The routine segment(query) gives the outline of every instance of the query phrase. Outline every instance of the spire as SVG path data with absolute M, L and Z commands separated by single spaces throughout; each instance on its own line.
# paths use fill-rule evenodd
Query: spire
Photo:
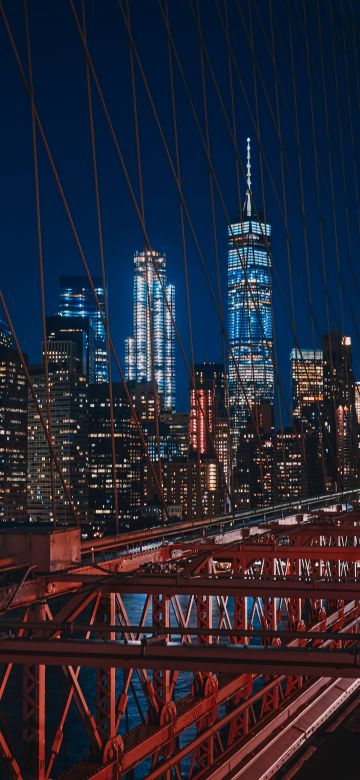
M 250 139 L 248 136 L 247 141 L 247 173 L 246 177 L 247 183 L 246 195 L 246 199 L 244 208 L 246 209 L 246 215 L 251 217 L 251 167 L 250 144 Z

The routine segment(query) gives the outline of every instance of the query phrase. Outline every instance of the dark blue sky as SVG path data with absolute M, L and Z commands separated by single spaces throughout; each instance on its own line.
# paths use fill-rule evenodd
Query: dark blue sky
M 232 63 L 238 144 L 245 161 L 247 135 L 252 139 L 253 192 L 259 211 L 265 210 L 273 230 L 274 306 L 276 354 L 285 395 L 289 393 L 289 352 L 293 345 L 290 271 L 292 279 L 295 325 L 301 347 L 313 347 L 312 321 L 316 347 L 328 328 L 327 305 L 330 327 L 344 329 L 353 337 L 355 374 L 360 377 L 359 325 L 358 321 L 359 279 L 359 83 L 358 52 L 360 3 L 298 0 L 271 0 L 272 20 L 267 0 L 229 1 L 229 25 L 236 66 Z M 96 275 L 100 270 L 84 60 L 80 39 L 67 0 L 29 0 L 36 102 L 91 270 Z M 40 358 L 41 321 L 30 107 L 3 24 L 0 19 L 1 124 L 0 133 L 1 284 L 23 348 L 33 362 Z M 124 339 L 132 330 L 133 251 L 143 247 L 142 233 L 99 101 L 94 89 L 94 107 L 112 334 L 122 360 Z M 169 280 L 176 284 L 177 323 L 188 356 L 189 346 L 178 195 L 138 70 L 136 76 L 147 230 L 154 248 L 167 251 Z M 139 195 L 127 34 L 117 0 L 86 0 L 89 46 L 135 190 Z M 208 165 L 179 74 L 174 63 L 182 178 L 184 191 L 211 280 L 217 284 L 209 193 Z M 44 152 L 39 142 L 40 188 L 48 314 L 56 310 L 58 275 L 82 272 L 82 264 Z M 174 150 L 169 81 L 167 39 L 157 0 L 130 0 L 130 6 L 135 39 L 172 155 Z M 190 232 L 187 228 L 191 305 L 196 360 L 220 360 L 222 352 L 220 328 Z M 211 152 L 228 214 L 233 215 L 238 211 L 234 149 L 207 66 L 206 76 Z M 202 127 L 204 122 L 200 72 L 199 40 L 188 0 L 169 0 L 171 27 Z M 226 111 L 231 112 L 227 47 L 217 9 L 223 14 L 224 0 L 200 0 L 201 24 Z M 25 66 L 26 56 L 22 0 L 3 3 Z M 225 213 L 216 195 L 216 216 L 225 316 L 227 259 Z M 177 407 L 187 407 L 188 379 L 178 349 L 177 368 Z M 264 159 L 264 205 L 260 177 L 260 147 L 253 121 L 256 116 L 255 74 L 261 142 Z M 304 235 L 304 224 L 308 243 L 314 318 L 310 316 Z M 282 162 L 290 243 L 289 260 L 284 221 Z M 292 76 L 295 80 L 301 152 L 299 159 Z M 295 69 L 292 73 L 289 22 L 293 36 Z M 306 70 L 306 39 L 311 59 L 311 81 Z M 276 71 L 272 60 L 271 21 L 274 32 Z M 254 44 L 252 52 L 248 44 L 250 20 L 253 27 Z M 303 178 L 305 211 L 302 215 L 300 172 Z M 315 137 L 314 147 L 310 94 L 313 98 Z M 323 256 L 326 269 L 328 296 L 324 289 Z M 316 164 L 319 176 L 319 200 L 316 187 Z M 319 44 L 319 22 L 324 46 Z M 308 22 L 305 35 L 304 8 Z

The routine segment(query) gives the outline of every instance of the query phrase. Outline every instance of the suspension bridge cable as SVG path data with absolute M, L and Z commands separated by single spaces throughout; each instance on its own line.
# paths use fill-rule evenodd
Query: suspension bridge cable
M 35 116 L 39 133 L 63 204 L 88 280 L 101 320 L 105 329 L 105 319 L 82 246 L 75 225 L 60 179 L 57 169 L 55 165 L 47 139 L 36 105 L 34 100 Z M 112 339 L 110 339 L 111 348 L 115 363 L 125 391 L 126 396 L 131 408 L 132 416 L 138 432 L 151 469 L 153 470 L 154 479 L 158 489 L 164 505 L 164 511 L 168 517 L 166 506 L 163 500 L 163 495 L 161 487 L 158 482 L 157 475 L 155 471 L 149 454 L 147 445 L 138 417 L 134 403 L 125 380 L 119 359 Z M 15 41 L 2 1 L 0 0 L 0 14 L 3 20 L 4 24 L 26 92 L 29 96 L 29 85 Z M 135 207 L 138 207 L 133 189 L 130 190 Z M 124 169 L 125 177 L 129 180 L 128 173 L 125 165 Z M 121 156 L 120 147 L 119 150 Z
M 141 62 L 132 33 L 127 24 L 127 19 L 120 1 L 118 3 L 123 16 L 124 22 L 133 45 L 139 71 L 141 75 L 159 131 L 170 167 L 173 176 L 180 196 L 184 206 L 184 210 L 194 241 L 196 248 L 207 283 L 211 292 L 211 298 L 219 317 L 218 302 L 209 276 L 204 258 L 185 198 L 181 187 L 177 177 L 176 172 L 166 139 L 146 77 Z M 246 393 L 244 393 L 248 408 L 250 412 L 250 416 L 253 417 L 251 413 L 251 406 L 248 401 Z M 238 376 L 240 386 L 244 392 L 242 378 Z M 183 354 L 185 364 L 188 365 L 186 358 Z M 228 341 L 225 326 L 223 325 L 225 334 Z M 229 349 L 232 355 L 231 348 L 229 342 L 228 343 Z M 210 160 L 211 167 L 213 168 L 212 161 Z M 72 0 L 68 1 L 72 4 Z
M 46 419 L 42 411 L 42 407 L 37 398 L 36 390 L 33 382 L 24 356 L 22 352 L 12 320 L 8 309 L 5 300 L 2 290 L 0 290 L 0 303 L 3 308 L 22 367 L 27 382 L 29 387 L 33 402 L 41 423 L 45 436 L 47 440 L 54 464 L 60 480 L 65 496 L 69 504 L 72 516 L 76 525 L 80 526 L 80 518 L 73 503 L 69 487 L 65 479 L 60 465 L 57 456 L 48 428 Z
M 85 63 L 90 132 L 92 155 L 93 174 L 94 180 L 97 222 L 102 282 L 104 293 L 105 317 L 106 339 L 108 374 L 110 423 L 111 433 L 111 445 L 112 475 L 114 499 L 115 527 L 116 534 L 119 534 L 119 508 L 117 482 L 115 436 L 115 421 L 112 377 L 109 313 L 105 260 L 101 206 L 100 201 L 100 196 L 96 145 L 92 93 L 89 67 L 87 61 Z M 87 39 L 87 30 L 85 10 L 85 1 L 81 0 L 81 7 L 84 37 Z
M 191 377 L 190 381 L 191 389 L 194 393 L 195 407 L 196 408 L 198 398 L 200 415 L 203 417 L 204 424 L 207 429 L 207 435 L 211 434 L 203 405 L 197 392 L 197 388 L 195 368 L 194 347 L 191 308 L 191 304 L 190 287 L 188 265 L 188 256 L 185 229 L 185 222 L 184 207 L 181 198 L 179 198 L 179 204 L 182 248 L 185 282 L 187 312 L 190 352 Z M 181 189 L 182 187 L 182 181 L 180 163 L 179 137 L 178 128 L 173 65 L 173 57 L 171 48 L 168 42 L 168 61 L 172 116 L 172 120 L 174 136 L 176 173 Z M 201 514 L 203 514 L 202 503 L 201 474 L 200 449 L 200 434 L 198 422 L 195 417 L 196 447 L 197 471 L 198 502 L 201 508 Z M 167 0 L 165 0 L 165 11 L 168 18 L 169 16 L 168 5 Z M 190 415 L 191 413 L 191 403 L 190 405 Z
M 47 414 L 47 423 L 50 440 L 52 440 L 51 401 L 51 395 L 49 373 L 49 365 L 47 335 L 45 289 L 43 252 L 42 231 L 40 197 L 39 176 L 36 121 L 35 116 L 33 75 L 29 17 L 28 0 L 24 0 L 24 10 L 27 56 L 31 106 L 31 118 L 34 174 L 37 230 L 41 299 L 41 310 L 43 341 L 44 378 L 45 390 L 45 398 Z M 57 517 L 55 495 L 54 466 L 52 451 L 49 450 L 51 508 L 54 527 L 56 527 Z
M 152 389 L 154 396 L 154 418 L 156 439 L 157 455 L 157 465 L 159 473 L 159 481 L 164 490 L 163 482 L 161 460 L 160 431 L 159 427 L 160 409 L 160 403 L 158 387 L 155 376 L 154 335 L 154 316 L 151 302 L 149 262 L 149 253 L 151 253 L 151 247 L 145 238 L 144 250 L 145 262 L 145 274 L 146 296 L 147 305 L 146 318 L 147 344 L 150 344 L 150 360 L 152 384 Z M 129 53 L 132 96 L 136 146 L 136 152 L 141 213 L 144 226 L 146 225 L 145 216 L 145 207 L 141 149 L 137 94 L 133 51 L 131 45 L 129 45 Z M 126 10 L 129 24 L 131 27 L 131 20 L 129 0 L 126 0 Z
M 213 177 L 216 189 L 224 214 L 232 236 L 234 239 L 234 234 L 231 225 L 231 221 L 225 203 L 223 195 L 211 156 L 207 152 L 205 139 L 201 127 L 198 115 L 191 94 L 188 82 L 185 75 L 173 36 L 164 16 L 161 0 L 158 0 L 159 8 L 170 39 L 178 67 L 190 105 L 194 119 Z M 237 368 L 227 331 L 223 322 L 222 323 L 230 354 L 235 367 Z M 254 297 L 250 289 L 252 301 L 259 320 L 260 328 L 263 328 L 261 316 Z M 243 269 L 246 284 L 248 285 L 247 276 L 247 271 L 243 260 L 237 247 L 237 253 Z M 206 278 L 214 303 L 214 292 L 208 274 L 206 274 Z M 279 385 L 282 389 L 283 400 L 289 410 L 286 394 L 283 389 L 279 377 Z M 225 113 L 225 117 L 228 125 L 229 121 L 220 93 L 219 99 Z M 241 158 L 234 139 L 233 141 L 241 166 L 242 166 Z M 259 214 L 255 207 L 255 214 L 261 226 L 261 219 Z M 272 345 L 266 339 L 267 349 L 271 352 Z M 243 383 L 237 372 L 239 383 L 244 393 Z M 221 317 L 219 310 L 215 297 L 215 305 L 218 316 Z M 276 365 L 274 365 L 274 370 L 277 375 L 279 373 Z M 266 243 L 266 237 L 262 228 L 262 235 Z M 282 293 L 281 285 L 279 284 L 280 293 Z M 218 93 L 219 87 L 216 81 L 217 91 Z M 252 414 L 252 419 L 255 425 L 255 422 Z M 206 53 L 206 48 L 204 44 L 204 50 Z M 233 134 L 230 127 L 231 136 Z M 276 272 L 274 277 L 277 279 Z

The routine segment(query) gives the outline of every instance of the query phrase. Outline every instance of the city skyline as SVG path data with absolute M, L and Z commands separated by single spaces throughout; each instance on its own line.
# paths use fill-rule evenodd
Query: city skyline
M 358 777 L 357 745 L 360 720 L 360 261 L 360 0 L 56 0 L 0 0 L 1 101 L 0 146 L 1 273 L 0 309 L 0 604 L 4 622 L 0 638 L 0 776 L 24 780 L 124 778 L 263 778 Z
M 295 326 L 299 345 L 320 348 L 323 333 L 335 328 L 353 336 L 354 372 L 360 374 L 360 348 L 354 321 L 358 296 L 356 274 L 358 231 L 353 160 L 358 161 L 352 140 L 358 136 L 358 116 L 353 105 L 351 126 L 347 92 L 340 90 L 342 145 L 339 133 L 334 70 L 330 50 L 326 56 L 329 77 L 326 85 L 334 200 L 332 194 L 328 157 L 323 148 L 325 99 L 320 89 L 314 98 L 315 138 L 312 133 L 310 94 L 306 81 L 303 87 L 303 109 L 299 118 L 300 162 L 294 126 L 289 124 L 284 147 L 279 147 L 277 113 L 269 49 L 256 43 L 258 66 L 265 83 L 258 82 L 259 132 L 256 123 L 256 95 L 253 88 L 253 56 L 245 35 L 243 48 L 236 52 L 248 102 L 248 106 L 233 65 L 237 155 L 217 101 L 208 83 L 209 129 L 214 168 L 218 178 L 229 218 L 240 211 L 246 184 L 245 138 L 251 136 L 253 185 L 257 207 L 272 225 L 272 253 L 277 262 L 272 286 L 277 315 L 272 331 L 285 397 L 292 398 L 287 358 L 295 342 L 293 332 Z M 36 90 L 49 141 L 70 205 L 89 268 L 95 277 L 101 273 L 91 161 L 91 146 L 84 90 L 85 73 L 76 38 L 71 36 L 71 22 L 58 10 L 33 8 L 31 16 Z M 4 66 L 10 78 L 5 95 L 2 146 L 9 151 L 4 162 L 3 232 L 4 290 L 23 349 L 34 363 L 38 358 L 41 327 L 33 175 L 30 151 L 31 118 L 10 48 L 4 38 Z M 96 105 L 96 137 L 103 173 L 100 184 L 104 231 L 104 248 L 113 339 L 123 365 L 125 336 L 131 333 L 133 268 L 130 261 L 135 249 L 146 245 L 139 220 L 124 182 L 108 130 L 103 126 L 101 109 Z M 177 323 L 187 353 L 190 357 L 179 198 L 138 73 L 137 88 L 146 231 L 152 247 L 168 256 L 168 273 L 177 290 Z M 132 153 L 133 117 L 126 30 L 122 28 L 115 7 L 102 19 L 95 9 L 89 10 L 89 24 L 96 39 L 95 29 L 103 30 L 94 51 L 111 112 L 118 120 L 117 132 L 135 190 L 138 182 L 137 156 Z M 177 85 L 179 140 L 183 189 L 207 269 L 215 287 L 217 276 L 207 163 L 197 128 L 181 97 L 182 85 Z M 82 261 L 51 182 L 47 165 L 41 157 L 41 204 L 44 239 L 45 288 L 48 313 L 56 313 L 58 275 L 84 274 Z M 222 359 L 221 331 L 189 226 L 185 218 L 195 362 L 202 359 L 218 361 Z M 146 2 L 142 19 L 134 17 L 134 33 L 144 59 L 170 151 L 174 151 L 168 97 L 155 81 L 157 72 L 167 73 L 160 14 L 149 14 L 150 4 Z M 191 69 L 193 97 L 200 96 L 201 76 L 197 54 L 197 32 L 188 7 L 182 15 L 174 6 L 171 20 L 179 43 L 186 29 L 189 45 L 185 55 Z M 215 211 L 223 311 L 226 305 L 227 273 L 227 220 L 217 194 Z M 216 29 L 216 10 L 210 5 L 205 34 L 208 51 L 218 57 L 217 76 L 229 115 L 231 108 L 228 73 L 222 66 L 222 48 L 215 49 L 211 31 Z M 274 37 L 279 56 L 278 72 L 290 72 L 290 51 L 284 52 L 281 44 L 288 34 L 288 15 L 274 7 Z M 299 47 L 294 52 L 295 77 L 307 76 L 304 25 L 297 10 L 290 22 L 295 40 L 295 20 Z M 279 112 L 282 128 L 294 99 L 290 79 L 283 80 Z M 183 358 L 176 347 L 178 372 L 177 392 L 179 409 L 187 404 L 187 378 L 181 368 Z M 44 48 L 43 24 L 66 41 L 66 63 L 59 45 Z M 337 40 L 338 82 L 347 84 L 342 43 Z M 321 71 L 321 51 L 311 48 L 313 83 Z M 21 36 L 21 10 L 14 4 L 12 20 L 16 40 Z M 327 279 L 323 278 L 319 223 L 321 215 Z M 45 62 L 49 62 L 53 80 L 51 91 L 44 80 Z M 118 80 L 107 82 L 108 57 Z M 270 30 L 267 7 L 262 9 L 264 29 Z M 346 37 L 352 38 L 351 19 L 344 19 Z M 151 58 L 150 41 L 159 48 L 159 58 Z M 229 9 L 235 35 L 237 11 Z M 15 106 L 20 120 L 12 127 L 11 118 Z M 312 36 L 316 31 L 316 19 L 308 18 Z M 32 317 L 26 316 L 29 299 L 34 303 Z M 340 310 L 339 287 L 347 304 Z M 336 247 L 333 206 L 336 214 L 338 251 Z M 140 35 L 144 23 L 149 33 L 145 40 Z M 127 110 L 120 109 L 118 98 L 120 92 Z M 319 183 L 316 187 L 316 154 L 318 158 Z M 311 279 L 311 304 L 309 300 L 308 266 Z M 304 223 L 306 227 L 308 260 L 306 254 Z M 304 213 L 301 208 L 301 173 Z M 256 36 L 261 38 L 261 30 L 255 25 Z M 282 184 L 281 168 L 284 172 L 285 193 Z M 195 104 L 201 115 L 201 99 Z M 73 121 L 65 120 L 69 110 Z

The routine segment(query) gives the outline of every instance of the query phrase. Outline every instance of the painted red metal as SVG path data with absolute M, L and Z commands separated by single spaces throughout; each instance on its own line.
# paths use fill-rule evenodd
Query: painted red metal
M 1 777 L 44 780 L 59 776 L 58 768 L 64 746 L 63 736 L 75 705 L 89 746 L 86 760 L 67 770 L 66 780 L 118 778 L 148 760 L 146 774 L 150 777 L 204 777 L 214 767 L 213 776 L 224 777 L 226 762 L 250 754 L 253 736 L 274 725 L 288 708 L 295 708 L 317 689 L 320 703 L 321 676 L 360 678 L 360 652 L 356 634 L 360 621 L 360 598 L 358 533 L 360 514 L 354 513 L 288 525 L 274 536 L 268 527 L 255 542 L 194 542 L 163 546 L 86 565 L 74 565 L 66 570 L 39 575 L 35 569 L 10 570 L 14 583 L 0 588 L 0 610 L 7 613 L 0 625 L 0 658 L 3 664 L 0 685 L 0 708 L 5 700 L 14 664 L 23 665 L 23 714 L 19 711 L 24 737 L 24 751 L 14 748 L 4 728 L 0 728 Z M 47 728 L 46 668 L 52 666 L 67 691 L 54 729 Z M 141 614 L 135 626 L 130 618 L 131 594 L 141 594 Z M 90 695 L 81 672 L 87 666 L 95 695 Z M 139 711 L 135 722 L 129 720 L 129 709 Z M 179 687 L 186 678 L 190 687 L 187 694 Z

